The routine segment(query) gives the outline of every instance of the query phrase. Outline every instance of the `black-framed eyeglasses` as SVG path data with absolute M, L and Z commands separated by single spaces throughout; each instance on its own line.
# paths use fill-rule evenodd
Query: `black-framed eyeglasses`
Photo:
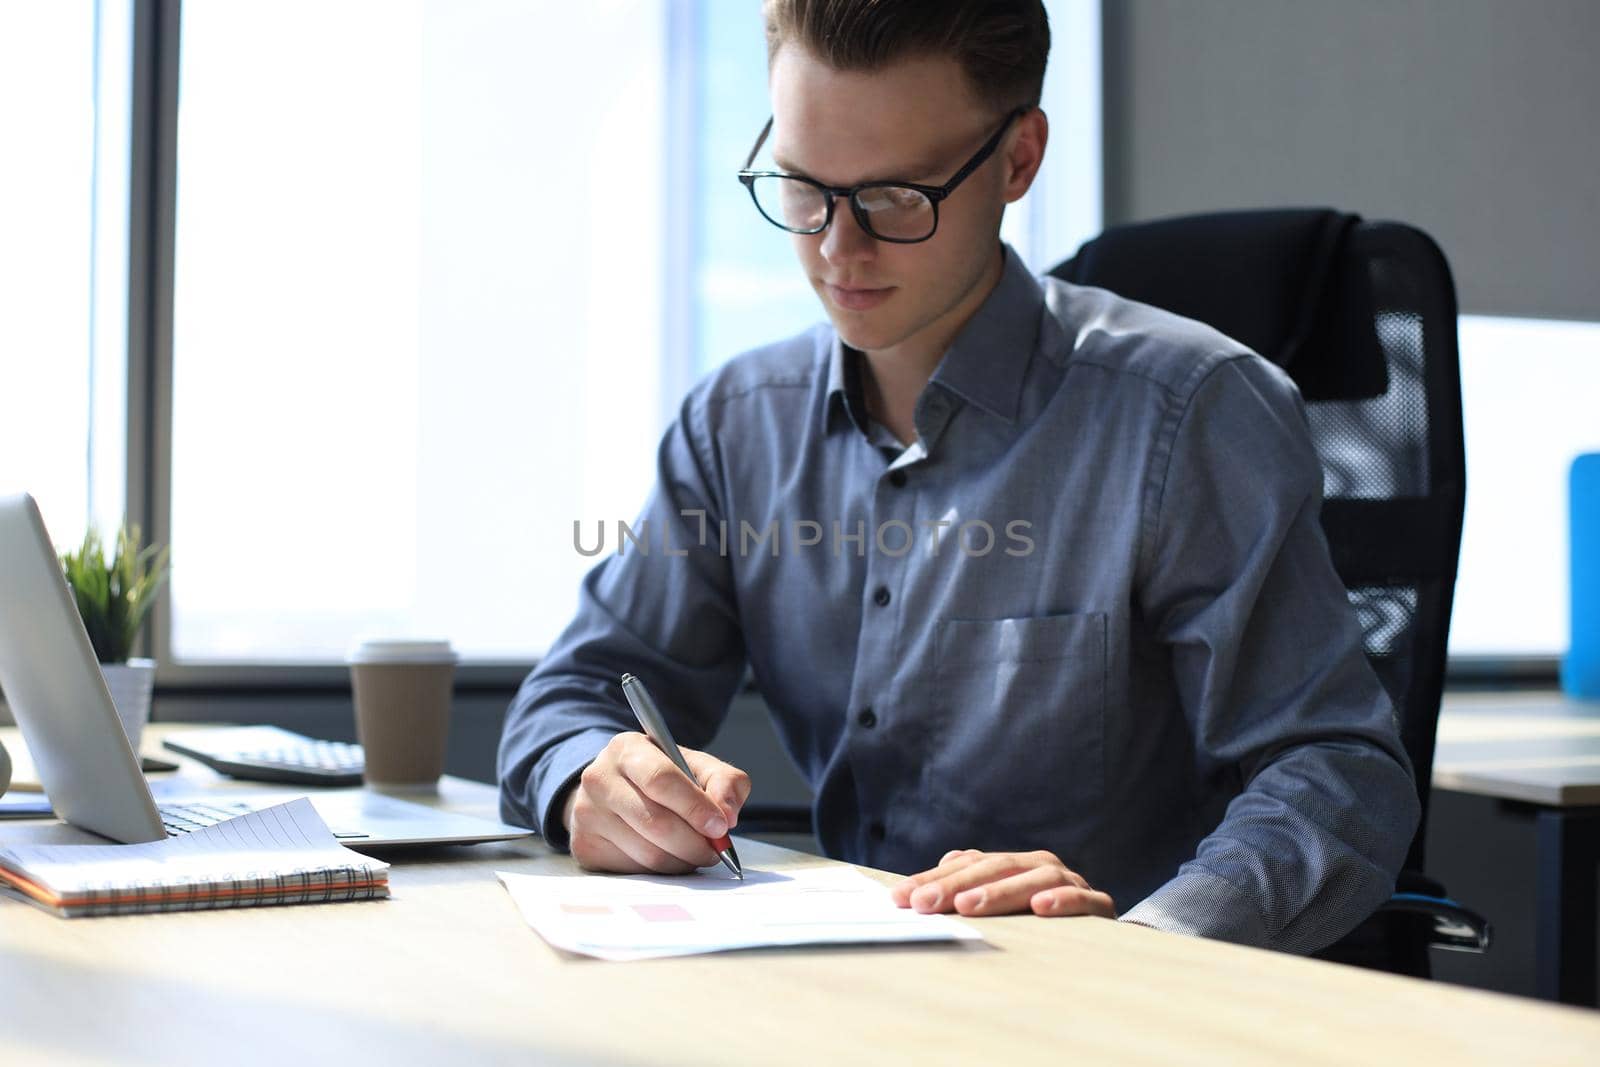
M 929 240 L 937 228 L 940 203 L 991 156 L 1014 121 L 1031 109 L 1022 107 L 1012 110 L 989 140 L 942 186 L 892 181 L 870 181 L 850 187 L 833 187 L 807 177 L 771 171 L 755 171 L 748 169 L 770 133 L 774 121 L 769 118 L 738 177 L 747 188 L 757 208 L 766 219 L 787 232 L 806 235 L 820 233 L 832 223 L 835 199 L 847 197 L 855 220 L 865 232 L 882 241 L 906 244 Z

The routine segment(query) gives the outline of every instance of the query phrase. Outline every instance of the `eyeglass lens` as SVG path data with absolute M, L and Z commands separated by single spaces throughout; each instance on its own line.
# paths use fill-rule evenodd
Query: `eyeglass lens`
M 887 185 L 859 189 L 853 198 L 868 231 L 878 237 L 893 240 L 919 240 L 931 235 L 935 224 L 935 207 L 926 195 L 910 187 Z M 813 233 L 822 229 L 827 220 L 829 195 L 808 181 L 777 175 L 763 175 L 754 179 L 752 189 L 757 204 L 768 219 L 783 228 L 799 233 Z

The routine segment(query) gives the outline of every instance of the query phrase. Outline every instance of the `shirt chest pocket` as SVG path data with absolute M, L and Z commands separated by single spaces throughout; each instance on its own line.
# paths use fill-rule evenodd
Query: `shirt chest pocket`
M 1042 828 L 1085 817 L 1083 805 L 1099 805 L 1104 792 L 1104 727 L 1107 657 L 1107 615 L 1098 613 L 941 622 L 938 628 L 935 703 L 937 728 L 930 740 L 927 785 L 931 802 L 978 826 Z

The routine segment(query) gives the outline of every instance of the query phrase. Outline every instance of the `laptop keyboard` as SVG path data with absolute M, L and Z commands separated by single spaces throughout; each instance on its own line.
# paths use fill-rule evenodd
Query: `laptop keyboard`
M 159 804 L 158 809 L 169 836 L 180 836 L 248 813 L 252 808 L 243 804 L 229 805 L 217 805 L 197 803 L 184 804 Z
M 213 804 L 192 802 L 183 804 L 157 804 L 168 836 L 180 836 L 258 810 L 259 806 L 240 803 L 234 804 Z M 345 840 L 367 838 L 368 834 L 359 830 L 330 826 L 330 831 L 336 839 Z

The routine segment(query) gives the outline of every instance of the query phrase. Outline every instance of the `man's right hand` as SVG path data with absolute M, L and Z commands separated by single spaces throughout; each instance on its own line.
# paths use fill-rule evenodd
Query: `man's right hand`
M 581 867 L 597 872 L 681 874 L 719 862 L 707 839 L 720 837 L 737 823 L 738 814 L 750 792 L 748 774 L 705 753 L 687 748 L 679 749 L 703 789 L 690 782 L 670 759 L 643 733 L 631 732 L 616 735 L 583 773 L 564 804 L 563 823 L 570 837 L 571 852 Z

